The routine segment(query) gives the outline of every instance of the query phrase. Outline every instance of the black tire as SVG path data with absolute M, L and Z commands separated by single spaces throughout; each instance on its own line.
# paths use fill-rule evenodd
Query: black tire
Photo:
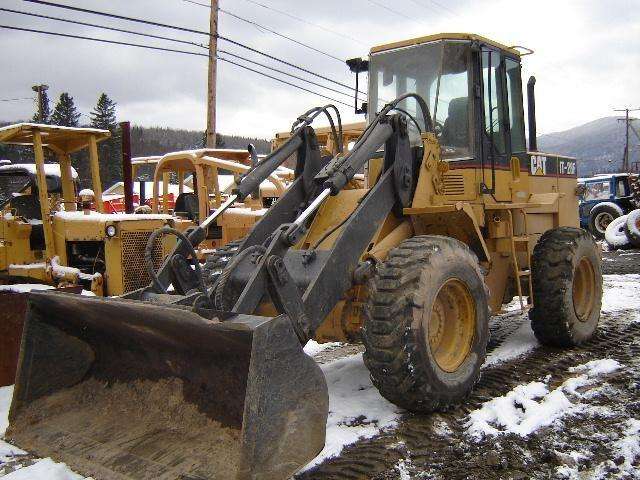
M 419 412 L 429 412 L 446 409 L 464 399 L 478 380 L 481 366 L 485 359 L 488 336 L 488 321 L 489 315 L 486 284 L 477 259 L 467 246 L 453 238 L 438 236 L 417 236 L 404 241 L 390 253 L 368 285 L 369 297 L 364 311 L 365 315 L 362 337 L 365 347 L 364 360 L 374 384 L 386 399 L 408 410 Z M 430 322 L 435 318 L 434 307 L 441 293 L 450 283 L 463 285 L 473 308 L 467 318 L 471 319 L 465 350 L 451 349 L 464 355 L 458 365 L 448 371 L 442 369 L 431 346 Z M 456 313 L 464 311 L 458 307 Z
M 535 246 L 532 261 L 533 300 L 534 306 L 529 313 L 532 328 L 538 340 L 545 345 L 560 347 L 568 347 L 580 345 L 592 338 L 598 326 L 602 297 L 602 272 L 600 250 L 591 235 L 582 229 L 570 227 L 562 227 L 546 231 Z M 586 277 L 593 274 L 593 288 L 586 286 Z
M 625 212 L 617 205 L 610 202 L 606 202 L 595 205 L 589 214 L 588 227 L 589 231 L 598 239 L 603 239 L 605 235 L 606 227 L 616 218 L 620 217 Z
M 222 272 L 237 252 L 240 245 L 242 243 L 243 239 L 232 241 L 221 247 L 215 250 L 212 254 L 208 255 L 202 269 L 203 277 L 205 285 L 208 289 L 214 286 L 217 282 Z

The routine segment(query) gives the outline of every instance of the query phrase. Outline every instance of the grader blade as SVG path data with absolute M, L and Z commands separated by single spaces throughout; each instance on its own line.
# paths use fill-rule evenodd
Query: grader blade
M 33 293 L 29 302 L 7 435 L 13 442 L 41 456 L 50 456 L 95 479 L 185 479 L 286 479 L 320 452 L 324 445 L 329 400 L 324 375 L 312 359 L 305 355 L 286 315 L 273 318 L 219 312 L 216 320 L 208 320 L 186 308 L 117 299 L 79 297 L 63 294 Z

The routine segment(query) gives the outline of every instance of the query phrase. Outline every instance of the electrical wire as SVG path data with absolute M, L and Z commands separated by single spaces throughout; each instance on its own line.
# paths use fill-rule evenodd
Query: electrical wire
M 139 48 L 192 55 L 193 56 L 209 57 L 209 55 L 204 53 L 188 51 L 148 45 L 97 38 L 57 32 L 53 32 L 41 30 L 0 24 L 0 28 L 62 37 L 75 39 L 79 39 L 118 45 L 135 47 Z M 353 105 L 341 101 L 320 93 L 271 75 L 238 63 L 223 57 L 217 56 L 218 60 L 225 62 L 285 84 L 301 90 L 349 107 Z
M 43 15 L 10 9 L 0 8 L 0 11 L 6 11 L 14 13 L 49 19 L 76 24 L 79 24 L 96 28 L 127 33 L 145 37 L 167 40 L 200 47 L 208 49 L 208 46 L 192 42 L 140 32 L 116 28 L 92 23 L 82 22 L 56 17 Z M 218 52 L 242 60 L 253 63 L 263 68 L 269 69 L 276 72 L 308 83 L 348 97 L 352 97 L 352 94 L 341 91 L 293 74 L 259 62 L 251 60 L 231 52 L 219 48 Z
M 7 102 L 16 101 L 31 100 L 35 100 L 35 98 L 33 97 L 24 97 L 22 98 L 14 98 L 4 99 L 0 99 L 0 102 Z
M 93 27 L 107 30 L 130 34 L 158 39 L 201 47 L 209 48 L 205 45 L 194 42 L 168 37 L 148 33 L 144 33 L 135 31 L 91 23 L 52 16 L 17 10 L 6 8 L 0 8 L 0 11 L 4 11 L 12 13 L 35 17 L 40 18 L 54 20 L 67 23 Z
M 302 23 L 322 30 L 326 32 L 331 33 L 359 44 L 362 46 L 368 47 L 368 45 L 360 41 L 355 38 L 337 31 L 328 28 L 318 24 L 314 23 L 285 11 L 279 10 L 273 7 L 266 5 L 255 0 L 244 0 L 244 1 L 277 13 Z
M 366 0 L 370 3 L 378 7 L 386 10 L 392 13 L 405 19 L 413 22 L 417 21 L 416 19 L 402 13 L 374 0 Z
M 67 5 L 51 2 L 44 0 L 22 0 L 27 2 L 70 10 L 113 18 L 150 25 L 203 35 L 209 37 L 213 36 L 209 32 L 157 22 L 105 12 Z M 273 60 L 325 80 L 353 91 L 353 87 L 310 70 L 254 48 L 221 35 L 216 35 L 214 37 Z M 361 94 L 366 95 L 366 92 L 357 92 Z
M 344 64 L 345 60 L 335 56 L 329 53 L 302 42 L 266 26 L 238 15 L 222 8 L 218 7 L 218 11 L 236 19 L 254 26 L 261 30 L 266 31 L 299 45 L 321 54 Z M 185 2 L 211 9 L 211 6 L 194 0 L 181 0 Z

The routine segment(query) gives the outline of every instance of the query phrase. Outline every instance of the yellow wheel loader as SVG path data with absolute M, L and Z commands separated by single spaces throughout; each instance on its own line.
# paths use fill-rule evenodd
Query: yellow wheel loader
M 486 351 L 489 316 L 517 294 L 529 314 L 535 334 L 542 343 L 571 348 L 588 340 L 597 329 L 602 295 L 601 257 L 592 237 L 578 226 L 575 159 L 542 153 L 525 146 L 520 60 L 522 50 L 469 34 L 440 34 L 373 48 L 369 57 L 348 62 L 353 71 L 369 71 L 368 124 L 351 150 L 323 159 L 310 121 L 329 107 L 312 110 L 298 119 L 287 142 L 264 159 L 240 181 L 234 193 L 204 224 L 247 196 L 279 163 L 296 154 L 296 180 L 252 229 L 211 287 L 198 271 L 183 265 L 203 233 L 181 237 L 174 253 L 156 273 L 149 265 L 153 285 L 119 299 L 84 298 L 39 292 L 31 297 L 7 437 L 22 447 L 61 460 L 96 479 L 287 479 L 324 447 L 328 402 L 327 385 L 320 369 L 301 347 L 310 339 L 362 341 L 372 380 L 383 396 L 409 411 L 432 412 L 463 401 L 478 379 Z M 530 85 L 529 126 L 534 132 L 533 81 Z M 364 170 L 366 186 L 352 189 L 353 177 Z M 174 234 L 166 227 L 151 237 Z M 181 294 L 168 294 L 169 279 L 175 288 Z
M 88 128 L 74 128 L 23 123 L 0 128 L 0 143 L 24 145 L 32 148 L 35 162 L 31 164 L 9 164 L 0 166 L 0 283 L 5 285 L 42 283 L 59 287 L 79 286 L 98 295 L 121 295 L 146 285 L 150 280 L 146 272 L 143 257 L 147 240 L 153 231 L 173 221 L 170 216 L 106 215 L 102 201 L 97 144 L 111 135 L 108 131 Z M 17 358 L 13 353 L 5 357 L 4 353 L 12 351 L 19 341 L 27 294 L 24 290 L 15 292 L 16 287 L 7 287 L 1 296 L 2 326 L 12 332 L 1 337 L 0 347 L 2 351 L 0 385 L 13 384 Z M 71 154 L 88 149 L 93 191 L 77 191 L 77 174 L 71 165 Z M 154 260 L 158 266 L 172 249 L 171 239 L 166 239 L 165 244 L 159 242 L 154 249 Z M 85 210 L 77 210 L 82 194 Z M 45 164 L 45 154 L 57 162 Z M 90 212 L 89 207 L 99 210 Z

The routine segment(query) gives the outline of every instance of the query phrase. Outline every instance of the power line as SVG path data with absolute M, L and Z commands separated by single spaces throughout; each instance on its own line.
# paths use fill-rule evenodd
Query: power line
M 430 3 L 454 15 L 459 17 L 460 15 L 456 12 L 450 8 L 434 0 L 428 0 Z M 427 10 L 430 10 L 427 6 L 422 3 L 417 1 L 418 0 L 409 0 L 413 3 Z
M 118 45 L 135 47 L 140 48 L 161 51 L 185 54 L 204 57 L 208 58 L 208 55 L 200 52 L 195 52 L 168 48 L 134 43 L 83 36 L 58 32 L 53 32 L 35 29 L 5 25 L 0 24 L 0 28 L 62 37 L 75 39 L 79 39 Z M 225 58 L 218 56 L 219 60 L 253 72 L 293 87 L 343 105 L 350 107 L 352 105 L 287 81 L 252 68 L 246 66 Z
M 236 19 L 252 25 L 258 28 L 258 29 L 266 31 L 304 47 L 328 57 L 344 64 L 344 60 L 329 53 L 302 42 L 259 23 L 240 16 L 229 11 L 219 7 L 219 11 Z M 194 0 L 182 0 L 182 1 L 207 8 L 211 9 L 211 6 Z
M 415 23 L 416 19 L 412 18 L 402 13 L 374 0 L 367 0 L 368 2 L 372 4 L 388 11 L 396 15 L 406 19 Z
M 283 11 L 270 6 L 264 4 L 254 0 L 243 0 L 252 4 L 280 14 L 297 21 L 314 27 L 341 37 L 349 40 L 359 44 L 366 47 L 368 46 L 366 44 L 350 36 L 315 23 L 309 21 L 303 18 L 294 15 L 288 12 Z
M 75 24 L 79 24 L 96 28 L 127 33 L 145 37 L 167 40 L 200 47 L 207 48 L 206 46 L 198 43 L 167 37 L 135 31 L 116 28 L 92 23 L 82 22 L 56 17 L 9 9 L 0 8 L 0 11 L 4 11 L 54 20 Z M 251 62 L 263 68 L 269 69 L 276 72 L 308 83 L 348 97 L 352 96 L 351 92 L 350 94 L 296 75 L 256 61 L 248 59 L 240 55 L 220 49 L 218 50 L 222 53 L 248 62 Z
M 183 27 L 156 22 L 148 20 L 93 10 L 41 0 L 25 0 L 23 1 L 44 5 L 92 14 L 113 18 L 156 26 L 203 35 L 211 36 L 209 32 Z M 220 35 L 216 35 L 217 38 L 275 61 L 333 83 L 353 91 L 353 87 L 338 81 L 317 73 L 251 47 L 242 43 Z M 365 92 L 357 92 L 365 95 Z
M 36 99 L 33 97 L 24 97 L 22 98 L 14 98 L 4 99 L 0 99 L 0 102 L 23 101 L 26 100 L 30 100 L 32 101 Z
M 74 24 L 93 27 L 113 31 L 159 39 L 183 44 L 187 44 L 200 47 L 207 48 L 206 45 L 179 39 L 147 33 L 143 33 L 135 31 L 102 25 L 95 24 L 86 22 L 57 17 L 6 8 L 0 8 L 0 11 L 5 11 L 18 14 L 53 20 Z

